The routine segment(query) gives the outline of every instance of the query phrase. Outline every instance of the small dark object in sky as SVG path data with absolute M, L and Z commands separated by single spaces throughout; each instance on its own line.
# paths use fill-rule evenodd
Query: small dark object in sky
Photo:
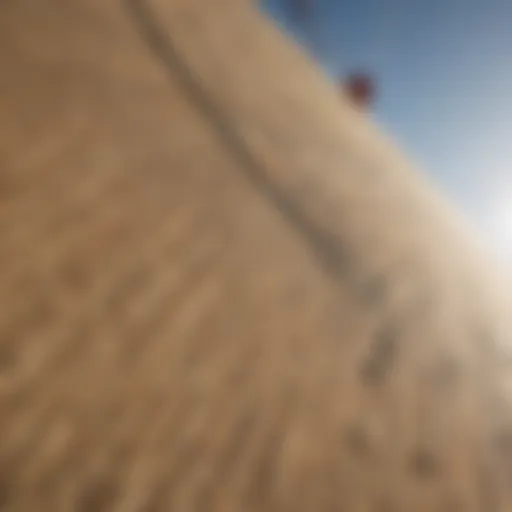
M 361 107 L 366 108 L 373 104 L 375 93 L 374 81 L 371 77 L 363 73 L 354 73 L 349 75 L 346 79 L 342 81 L 342 87 L 349 95 L 349 96 L 355 104 Z

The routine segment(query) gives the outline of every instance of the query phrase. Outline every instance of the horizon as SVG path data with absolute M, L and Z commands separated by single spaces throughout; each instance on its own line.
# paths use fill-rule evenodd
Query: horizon
M 495 251 L 512 261 L 512 145 L 507 139 L 512 131 L 512 3 L 505 0 L 453 0 L 448 4 L 442 0 L 432 0 L 427 4 L 414 0 L 400 0 L 389 5 L 377 0 L 310 0 L 308 17 L 301 17 L 296 9 L 296 0 L 261 0 L 262 6 L 279 24 L 302 44 L 317 61 L 331 79 L 337 80 L 354 70 L 362 70 L 375 78 L 377 95 L 372 114 L 378 124 L 384 127 L 443 190 Z

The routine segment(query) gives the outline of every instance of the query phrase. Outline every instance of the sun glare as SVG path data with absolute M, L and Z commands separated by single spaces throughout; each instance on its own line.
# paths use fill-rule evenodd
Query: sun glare
M 512 191 L 504 196 L 503 196 L 492 205 L 490 209 L 490 216 L 489 221 L 490 234 L 493 240 L 497 245 L 500 252 L 512 262 Z

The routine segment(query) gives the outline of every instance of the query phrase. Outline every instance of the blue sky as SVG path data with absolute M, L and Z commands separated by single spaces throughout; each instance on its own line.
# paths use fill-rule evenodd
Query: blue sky
M 379 123 L 387 128 L 415 160 L 426 169 L 453 198 L 466 215 L 490 236 L 499 241 L 512 257 L 512 0 L 310 0 L 312 14 L 305 20 L 298 18 L 293 0 L 262 0 L 263 6 L 310 49 L 331 76 L 343 75 L 354 69 L 365 69 L 376 77 L 379 94 L 374 114 Z

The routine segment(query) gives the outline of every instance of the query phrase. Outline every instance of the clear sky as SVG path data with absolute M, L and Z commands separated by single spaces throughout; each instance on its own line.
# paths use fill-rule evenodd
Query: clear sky
M 265 7 L 306 45 L 333 78 L 355 69 L 362 69 L 374 75 L 378 85 L 378 96 L 374 114 L 378 122 L 389 130 L 412 157 L 433 176 L 486 235 L 512 258 L 512 0 L 309 0 L 311 15 L 302 20 L 296 11 L 294 0 L 261 0 Z

